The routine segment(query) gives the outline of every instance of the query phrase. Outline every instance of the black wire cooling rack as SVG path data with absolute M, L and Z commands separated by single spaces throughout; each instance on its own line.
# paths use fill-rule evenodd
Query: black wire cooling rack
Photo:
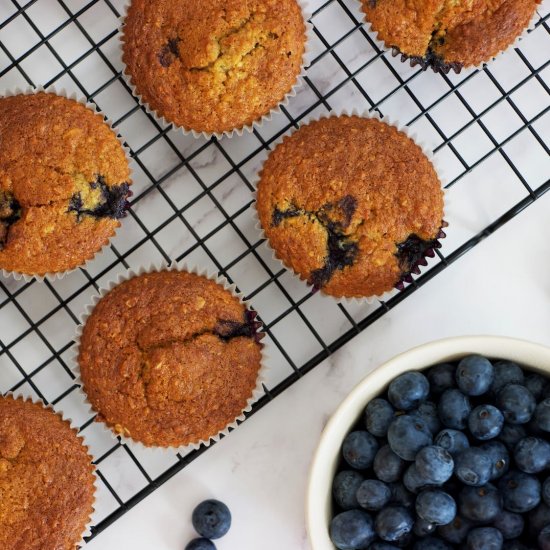
M 356 0 L 312 1 L 314 32 L 311 63 L 303 86 L 282 113 L 251 134 L 224 140 L 194 139 L 163 125 L 139 106 L 122 77 L 117 32 L 124 0 L 0 0 L 0 90 L 53 85 L 93 100 L 116 124 L 132 152 L 135 185 L 132 209 L 112 244 L 87 267 L 56 282 L 26 282 L 0 277 L 0 390 L 18 392 L 40 398 L 73 419 L 85 436 L 97 464 L 100 481 L 94 537 L 207 449 L 181 454 L 138 449 L 121 444 L 89 416 L 70 369 L 72 339 L 79 316 L 97 289 L 127 269 L 161 261 L 182 260 L 216 270 L 238 285 L 259 312 L 267 328 L 271 369 L 264 396 L 253 406 L 252 415 L 330 355 L 550 190 L 550 8 L 548 0 L 540 7 L 534 28 L 521 43 L 484 69 L 444 75 L 413 69 L 381 49 L 364 27 Z M 300 123 L 326 112 L 340 108 L 376 111 L 406 125 L 432 150 L 447 182 L 450 231 L 442 249 L 415 281 L 383 303 L 339 305 L 319 295 L 314 295 L 270 257 L 253 225 L 251 193 L 255 176 L 274 140 Z

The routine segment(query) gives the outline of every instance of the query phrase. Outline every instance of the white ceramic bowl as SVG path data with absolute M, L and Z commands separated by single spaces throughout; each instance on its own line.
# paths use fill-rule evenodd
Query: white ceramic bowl
M 413 370 L 421 370 L 438 363 L 456 360 L 463 356 L 475 353 L 494 358 L 513 360 L 535 371 L 543 372 L 550 377 L 550 348 L 521 340 L 503 337 L 473 336 L 446 339 L 420 346 L 397 356 L 376 369 L 364 379 L 356 387 L 340 405 L 325 428 L 311 466 L 306 507 L 306 519 L 309 538 L 313 550 L 336 550 L 330 539 L 328 527 L 330 522 L 332 510 L 332 482 L 340 457 L 340 449 L 344 438 L 362 414 L 367 403 L 382 392 L 393 378 L 406 371 Z

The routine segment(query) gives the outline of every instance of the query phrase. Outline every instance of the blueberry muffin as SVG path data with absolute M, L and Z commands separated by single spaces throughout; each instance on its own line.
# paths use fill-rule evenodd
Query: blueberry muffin
M 301 10 L 296 0 L 139 0 L 132 0 L 125 22 L 123 41 L 123 60 L 126 65 L 126 73 L 144 102 L 159 115 L 181 127 L 199 132 L 221 133 L 243 128 L 268 113 L 280 103 L 296 83 L 301 70 L 305 48 L 306 36 L 305 24 Z
M 258 188 L 256 205 L 261 225 L 278 258 L 302 278 L 325 293 L 337 297 L 366 297 L 379 295 L 410 278 L 410 274 L 439 245 L 438 239 L 442 237 L 443 193 L 437 174 L 419 146 L 397 129 L 378 120 L 350 115 L 323 119 L 305 126 L 283 141 L 270 155 L 263 168 Z
M 255 389 L 261 364 L 260 323 L 255 321 L 255 314 L 223 287 L 208 279 L 188 272 L 160 271 L 135 277 L 120 284 L 101 299 L 86 322 L 82 332 L 78 361 L 84 390 L 98 417 L 116 432 L 149 446 L 175 447 L 198 443 L 216 435 L 241 415 Z
M 49 93 L 40 93 L 33 95 L 19 95 L 0 98 L 0 269 L 31 275 L 62 272 L 75 268 L 94 256 L 111 238 L 120 224 L 119 219 L 125 215 L 130 182 L 130 171 L 124 150 L 111 128 L 104 122 L 102 117 L 78 102 Z
M 94 495 L 94 468 L 86 447 L 69 424 L 52 411 L 30 401 L 0 396 L 0 548 L 15 550 L 44 550 L 49 549 L 74 550 L 80 541 L 93 511 Z
M 394 48 L 394 53 L 401 53 L 403 61 L 410 57 L 412 66 L 419 64 L 425 69 L 430 66 L 436 71 L 448 72 L 451 68 L 457 72 L 463 67 L 475 66 L 488 61 L 511 45 L 528 25 L 535 12 L 540 0 L 466 0 L 458 2 L 454 0 L 362 0 L 363 9 L 373 29 L 387 46 Z

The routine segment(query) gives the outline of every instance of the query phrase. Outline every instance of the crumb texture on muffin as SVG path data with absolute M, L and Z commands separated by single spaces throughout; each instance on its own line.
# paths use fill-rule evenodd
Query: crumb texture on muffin
M 278 105 L 296 82 L 301 69 L 305 47 L 305 25 L 301 9 L 295 0 L 132 0 L 125 23 L 123 43 L 123 59 L 138 95 L 160 115 L 182 127 L 199 131 L 219 133 L 249 125 Z
M 394 47 L 407 57 L 411 58 L 425 67 L 429 65 L 439 70 L 458 69 L 462 66 L 478 65 L 489 60 L 512 44 L 528 25 L 541 0 L 375 0 L 362 0 L 364 11 L 373 28 L 388 47 Z
M 102 420 L 117 432 L 149 446 L 181 446 L 199 442 L 216 435 L 241 414 L 256 385 L 261 361 L 261 346 L 255 314 L 228 291 L 211 280 L 187 272 L 163 271 L 138 276 L 122 283 L 100 300 L 84 326 L 80 347 L 79 361 L 84 388 L 90 402 Z
M 94 113 L 79 102 L 49 93 L 0 97 L 0 269 L 35 275 L 43 275 L 49 272 L 62 272 L 80 265 L 93 256 L 113 235 L 126 211 L 130 180 L 130 171 L 124 150 L 114 133 L 100 115 Z
M 272 248 L 283 262 L 311 284 L 329 294 L 339 297 L 358 297 L 378 295 L 391 289 L 418 264 L 428 251 L 438 245 L 443 215 L 443 193 L 435 170 L 418 145 L 395 128 L 375 119 L 367 119 L 355 116 L 325 118 L 305 126 L 283 141 L 270 155 L 263 168 L 257 194 L 257 209 L 261 224 Z
M 43 550 L 47 549 L 74 550 L 79 542 L 93 511 L 94 495 L 94 477 L 92 464 L 86 448 L 68 424 L 52 411 L 32 402 L 7 396 L 0 398 L 0 548 L 14 550 Z

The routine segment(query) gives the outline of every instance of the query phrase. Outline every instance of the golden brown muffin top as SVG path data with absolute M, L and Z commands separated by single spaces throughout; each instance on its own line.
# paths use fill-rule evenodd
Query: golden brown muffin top
M 79 542 L 93 511 L 94 495 L 94 480 L 92 460 L 81 440 L 69 424 L 52 411 L 32 402 L 7 396 L 0 398 L 0 548 L 14 550 L 73 550 Z
M 144 102 L 159 114 L 177 125 L 200 132 L 221 133 L 246 126 L 267 114 L 281 102 L 296 82 L 301 69 L 306 39 L 303 15 L 296 0 L 132 0 L 125 23 L 123 59 L 127 67 L 126 71 Z
M 378 120 L 351 116 L 326 118 L 302 127 L 276 147 L 265 163 L 258 188 L 256 204 L 261 224 L 272 248 L 283 262 L 311 284 L 336 297 L 361 297 L 379 295 L 391 289 L 423 259 L 425 254 L 436 246 L 442 224 L 443 210 L 443 192 L 435 170 L 418 145 L 397 129 Z
M 84 326 L 80 346 L 79 361 L 84 389 L 100 420 L 105 422 L 117 432 L 149 446 L 185 446 L 216 435 L 241 414 L 256 385 L 261 361 L 261 347 L 255 315 L 231 293 L 211 280 L 187 272 L 163 271 L 138 276 L 120 284 L 99 301 Z
M 387 46 L 395 48 L 424 67 L 431 66 L 435 69 L 447 72 L 451 67 L 457 71 L 463 66 L 478 65 L 489 60 L 512 44 L 527 26 L 541 0 L 362 0 L 363 9 L 374 30 Z
M 99 114 L 94 113 L 79 102 L 49 93 L 39 93 L 34 95 L 19 95 L 0 98 L 0 269 L 36 275 L 69 270 L 83 263 L 98 251 L 114 233 L 126 209 L 126 199 L 129 195 L 130 172 L 125 153 L 115 134 Z

